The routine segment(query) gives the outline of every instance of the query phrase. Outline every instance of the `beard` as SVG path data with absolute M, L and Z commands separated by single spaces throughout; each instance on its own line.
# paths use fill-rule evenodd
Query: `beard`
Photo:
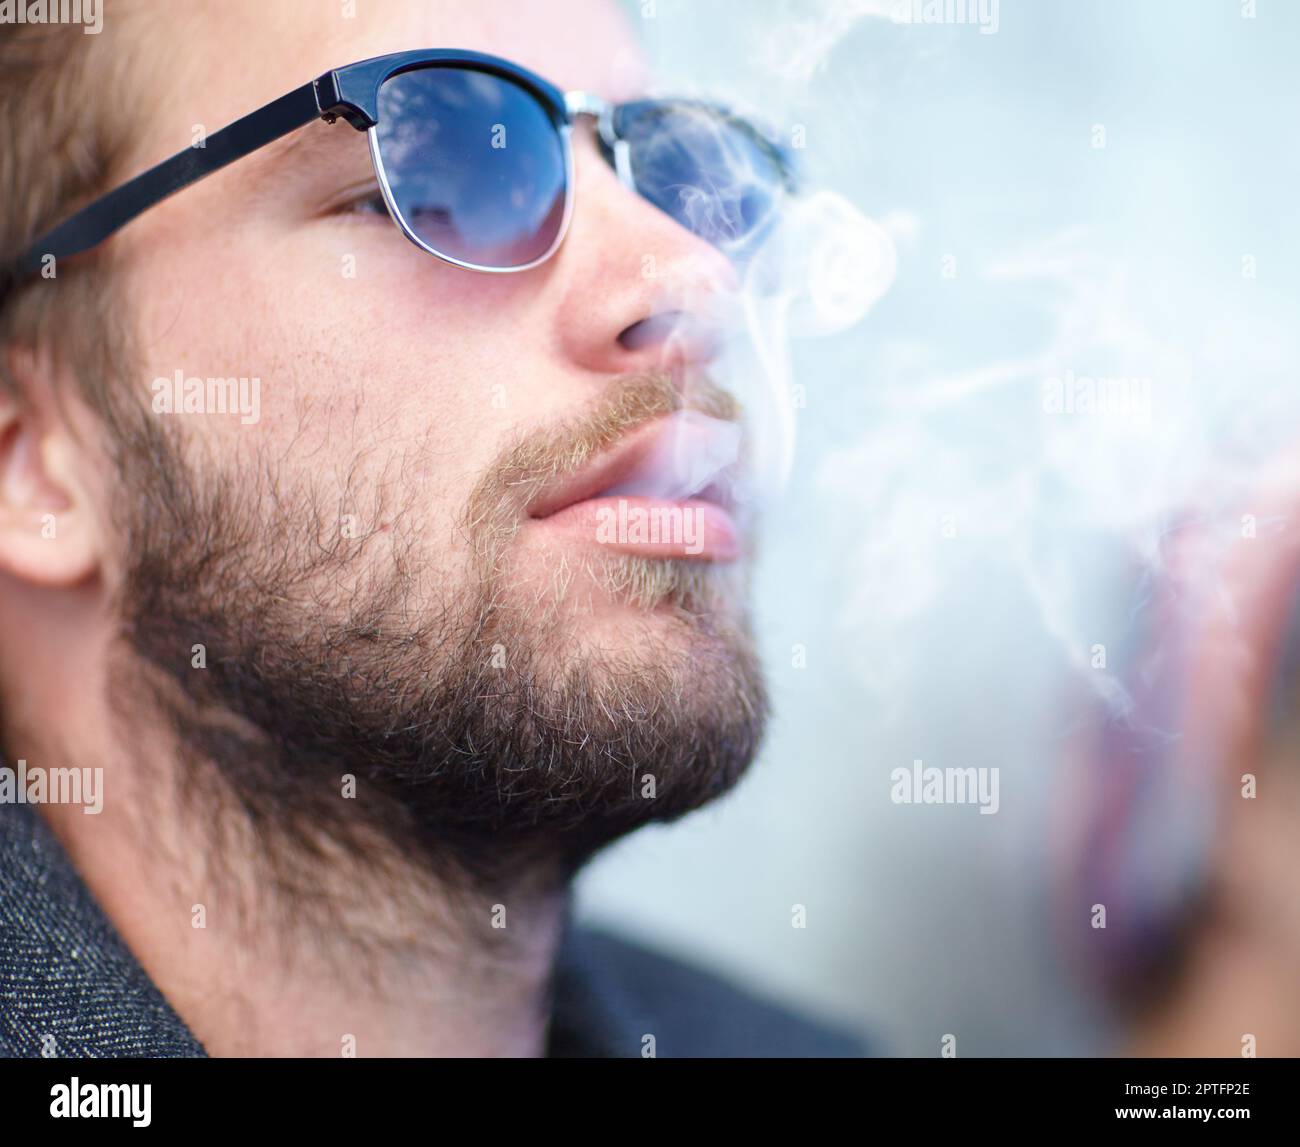
M 309 896 L 323 865 L 344 856 L 381 865 L 400 857 L 469 892 L 517 881 L 540 862 L 570 875 L 599 848 L 649 822 L 673 820 L 730 789 L 758 750 L 768 704 L 743 608 L 745 584 L 738 567 L 598 553 L 522 573 L 516 543 L 529 495 L 555 475 L 570 473 L 635 427 L 684 405 L 669 379 L 627 379 L 593 413 L 512 442 L 480 479 L 459 519 L 470 557 L 454 591 L 433 591 L 427 573 L 428 540 L 413 522 L 414 493 L 395 506 L 388 482 L 329 496 L 267 462 L 235 472 L 187 463 L 182 444 L 153 419 L 138 423 L 137 440 L 120 454 L 127 556 L 121 581 L 122 646 L 121 711 L 126 714 L 141 678 L 154 713 L 164 712 L 179 758 L 172 788 L 217 855 L 254 847 L 276 887 Z M 340 530 L 340 508 L 370 496 L 369 520 L 385 529 Z M 613 641 L 590 640 L 594 620 L 582 590 L 616 606 L 599 623 Z M 707 391 L 693 406 L 726 415 L 727 399 Z

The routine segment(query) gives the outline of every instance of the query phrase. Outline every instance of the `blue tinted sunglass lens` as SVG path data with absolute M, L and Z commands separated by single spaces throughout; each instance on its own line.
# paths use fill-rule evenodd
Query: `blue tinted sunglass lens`
M 538 98 L 517 83 L 494 74 L 452 67 L 427 67 L 394 75 L 380 87 L 376 133 L 379 155 L 393 205 L 408 229 L 436 253 L 474 266 L 503 269 L 528 265 L 550 252 L 561 232 L 565 214 L 567 179 L 565 152 L 560 130 Z
M 722 249 L 739 251 L 756 244 L 776 219 L 780 202 L 792 182 L 791 165 L 781 150 L 747 122 L 713 106 L 687 101 L 638 101 L 618 106 L 613 120 L 614 135 L 627 143 L 633 182 L 638 193 L 699 236 Z

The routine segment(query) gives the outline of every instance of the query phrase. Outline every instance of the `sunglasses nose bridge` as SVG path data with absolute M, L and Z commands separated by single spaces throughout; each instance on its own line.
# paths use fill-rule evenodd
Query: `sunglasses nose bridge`
M 635 190 L 635 185 L 632 172 L 629 142 L 618 137 L 613 124 L 614 105 L 591 93 L 583 91 L 573 91 L 565 94 L 565 107 L 571 122 L 582 116 L 593 118 L 599 137 L 609 150 L 616 174 L 624 185 Z
M 593 117 L 600 123 L 609 119 L 612 110 L 610 105 L 600 97 L 585 91 L 578 90 L 565 93 L 564 98 L 566 112 L 571 120 L 583 115 Z

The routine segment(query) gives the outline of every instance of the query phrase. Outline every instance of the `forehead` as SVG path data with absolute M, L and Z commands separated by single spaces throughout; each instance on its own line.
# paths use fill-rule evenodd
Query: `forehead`
M 187 133 L 195 123 L 212 130 L 330 69 L 376 55 L 422 48 L 461 48 L 491 53 L 521 63 L 565 90 L 588 90 L 608 99 L 623 99 L 645 88 L 646 76 L 633 25 L 616 0 L 277 0 L 274 4 L 261 0 L 175 0 L 167 5 L 136 10 L 145 23 L 146 58 L 153 62 L 154 120 L 170 140 L 176 138 L 178 118 Z

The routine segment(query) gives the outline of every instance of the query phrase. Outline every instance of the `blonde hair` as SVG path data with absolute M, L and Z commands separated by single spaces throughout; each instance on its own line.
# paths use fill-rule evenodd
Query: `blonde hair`
M 114 327 L 109 253 L 99 250 L 57 267 L 55 277 L 23 282 L 10 278 L 22 254 L 35 239 L 121 178 L 138 122 L 139 83 L 131 83 L 132 50 L 126 27 L 128 6 L 109 0 L 102 34 L 86 36 L 79 24 L 0 24 L 0 122 L 6 127 L 0 139 L 0 272 L 11 289 L 0 295 L 0 350 L 7 346 L 47 347 L 69 365 L 93 408 L 104 408 L 107 339 Z M 16 387 L 5 354 L 0 354 L 0 385 L 12 394 Z

